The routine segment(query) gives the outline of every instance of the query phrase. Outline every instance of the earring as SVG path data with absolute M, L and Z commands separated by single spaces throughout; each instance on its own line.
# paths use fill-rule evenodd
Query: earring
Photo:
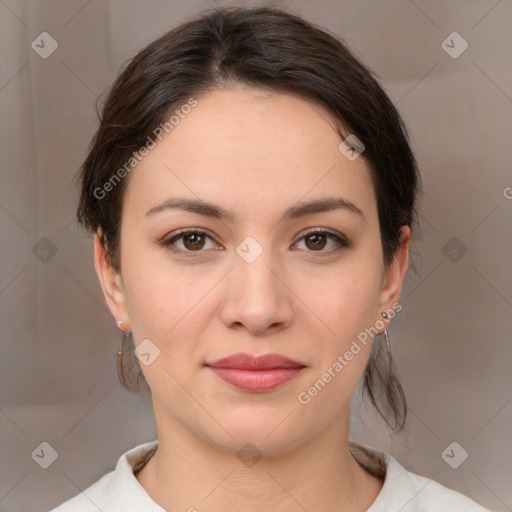
M 118 378 L 122 386 L 126 386 L 126 381 L 123 370 L 123 356 L 125 340 L 127 336 L 123 330 L 121 341 L 120 348 L 117 354 L 117 366 L 116 364 Z M 118 324 L 120 329 L 121 320 Z
M 118 379 L 122 386 L 134 392 L 138 391 L 139 383 L 138 375 L 141 371 L 137 368 L 137 364 L 133 360 L 133 350 L 126 345 L 131 345 L 130 341 L 131 331 L 124 331 L 121 327 L 123 320 L 118 320 L 117 325 L 122 334 L 121 341 L 116 360 L 116 367 Z
M 118 320 L 117 325 L 118 329 L 123 333 L 121 342 L 120 349 L 117 354 L 117 364 L 118 376 L 119 374 L 121 379 L 122 375 L 122 364 L 123 348 L 123 344 L 125 332 L 121 329 L 122 320 Z
M 388 357 L 390 358 L 391 361 L 391 350 L 389 338 L 387 331 L 385 328 L 384 333 L 386 341 L 386 349 L 388 353 Z M 382 312 L 381 315 L 382 317 L 386 319 L 390 317 L 389 316 L 386 312 Z
M 133 359 L 133 351 L 125 345 L 131 345 L 130 341 L 131 331 L 122 331 L 122 335 L 121 339 L 120 348 L 117 354 L 116 366 L 118 379 L 122 386 L 134 392 L 138 391 L 139 383 L 138 375 L 140 371 Z M 128 378 L 124 375 L 126 370 Z

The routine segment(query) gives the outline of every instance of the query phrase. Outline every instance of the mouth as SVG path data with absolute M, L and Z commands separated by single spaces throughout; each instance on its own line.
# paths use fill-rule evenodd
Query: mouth
M 240 389 L 255 392 L 261 392 L 271 390 L 280 386 L 294 378 L 306 368 L 306 366 L 298 362 L 277 354 L 269 354 L 257 357 L 246 354 L 239 353 L 205 365 L 209 368 L 222 379 Z

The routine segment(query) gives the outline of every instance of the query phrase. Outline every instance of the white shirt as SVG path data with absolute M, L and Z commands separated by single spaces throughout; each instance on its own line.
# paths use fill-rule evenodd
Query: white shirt
M 384 484 L 378 496 L 367 512 L 491 512 L 469 498 L 434 481 L 408 471 L 404 468 L 389 454 L 349 440 L 349 450 L 359 463 L 370 472 L 384 478 Z M 153 501 L 135 477 L 135 473 L 143 467 L 155 452 L 158 446 L 158 440 L 135 446 L 120 457 L 114 470 L 106 474 L 84 491 L 49 512 L 167 512 Z

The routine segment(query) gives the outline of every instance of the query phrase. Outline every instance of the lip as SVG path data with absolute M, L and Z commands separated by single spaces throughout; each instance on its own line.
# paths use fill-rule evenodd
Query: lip
M 205 365 L 214 368 L 224 368 L 244 370 L 265 370 L 279 368 L 300 368 L 306 366 L 287 357 L 276 354 L 266 354 L 258 356 L 253 356 L 249 354 L 241 353 L 237 353 L 218 360 L 212 363 L 208 363 Z
M 225 381 L 237 387 L 248 391 L 259 392 L 274 389 L 297 376 L 305 366 L 298 362 L 277 354 L 267 354 L 256 357 L 248 354 L 238 353 L 205 365 Z

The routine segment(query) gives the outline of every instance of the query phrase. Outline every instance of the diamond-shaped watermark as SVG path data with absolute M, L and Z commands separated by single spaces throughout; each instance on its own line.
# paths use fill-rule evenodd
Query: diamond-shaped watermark
M 58 48 L 58 44 L 56 40 L 47 32 L 42 32 L 32 41 L 31 46 L 32 48 L 41 58 L 46 59 L 50 57 Z
M 469 455 L 467 451 L 466 451 L 458 442 L 454 441 L 445 448 L 441 454 L 442 459 L 453 469 L 456 469 L 462 465 Z
M 148 366 L 154 362 L 160 355 L 160 349 L 148 338 L 146 338 L 135 348 L 134 353 L 139 361 L 145 366 Z
M 53 242 L 47 237 L 42 237 L 32 248 L 32 253 L 43 263 L 47 262 L 57 253 L 57 248 Z
M 338 149 L 348 160 L 353 161 L 359 157 L 363 153 L 365 146 L 363 142 L 354 134 L 350 134 L 339 144 Z
M 236 250 L 237 254 L 249 264 L 253 262 L 261 255 L 263 251 L 263 247 L 252 237 L 248 236 L 237 246 Z
M 237 452 L 237 457 L 242 463 L 248 467 L 252 467 L 261 459 L 262 455 L 261 451 L 252 443 L 248 442 Z
M 58 452 L 47 442 L 43 442 L 32 452 L 31 457 L 41 468 L 46 469 L 58 458 Z
M 454 263 L 456 263 L 462 259 L 464 255 L 468 252 L 468 248 L 461 240 L 456 237 L 452 237 L 442 248 L 442 252 L 448 259 Z
M 468 42 L 457 32 L 455 31 L 451 33 L 442 41 L 441 46 L 446 53 L 453 59 L 456 59 L 462 55 L 467 49 L 469 45 Z

